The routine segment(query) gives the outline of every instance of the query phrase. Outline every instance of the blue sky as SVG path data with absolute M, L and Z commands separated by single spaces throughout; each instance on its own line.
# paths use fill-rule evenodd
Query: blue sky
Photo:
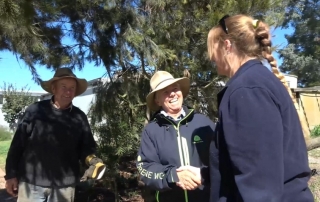
M 26 85 L 30 88 L 30 91 L 43 91 L 41 87 L 32 80 L 32 76 L 28 68 L 24 63 L 24 62 L 18 59 L 11 53 L 7 51 L 2 51 L 0 54 L 0 89 L 2 88 L 3 82 L 16 84 L 17 88 L 20 88 Z M 74 71 L 78 78 L 84 78 L 90 80 L 98 78 L 104 75 L 106 71 L 103 66 L 96 67 L 91 63 L 86 63 L 82 71 Z M 294 31 L 291 29 L 281 29 L 279 28 L 271 32 L 273 36 L 272 41 L 274 46 L 280 46 L 280 48 L 284 47 L 288 43 L 284 36 L 286 34 L 290 34 Z M 54 72 L 51 71 L 42 66 L 37 66 L 38 73 L 43 80 L 48 80 L 53 76 Z M 273 53 L 276 59 L 278 59 L 278 54 Z M 283 62 L 280 60 L 277 61 L 279 65 Z

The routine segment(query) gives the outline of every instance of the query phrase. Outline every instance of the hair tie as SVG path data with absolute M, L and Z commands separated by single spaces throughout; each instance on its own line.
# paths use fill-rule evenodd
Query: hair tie
M 258 20 L 253 20 L 252 24 L 253 24 L 254 29 L 256 29 L 257 28 L 260 21 Z

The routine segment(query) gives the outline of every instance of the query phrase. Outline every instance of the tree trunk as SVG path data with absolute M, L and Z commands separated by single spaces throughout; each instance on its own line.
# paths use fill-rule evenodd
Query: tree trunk
M 307 140 L 306 142 L 307 146 L 307 150 L 309 151 L 320 147 L 320 137 L 318 137 L 316 138 Z

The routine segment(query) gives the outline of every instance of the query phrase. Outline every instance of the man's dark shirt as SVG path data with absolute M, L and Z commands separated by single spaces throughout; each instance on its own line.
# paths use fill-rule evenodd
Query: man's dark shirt
M 86 115 L 78 108 L 74 106 L 65 110 L 61 110 L 56 108 L 52 105 L 50 100 L 45 100 L 32 104 L 27 108 L 23 117 L 18 126 L 9 150 L 6 162 L 6 174 L 5 179 L 18 178 L 18 180 L 39 186 L 48 187 L 62 187 L 74 185 L 79 181 L 79 159 L 83 162 L 88 155 L 95 153 L 96 145 Z

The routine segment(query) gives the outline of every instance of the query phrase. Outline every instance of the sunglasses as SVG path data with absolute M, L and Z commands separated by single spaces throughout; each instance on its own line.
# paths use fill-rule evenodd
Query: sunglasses
M 229 14 L 226 15 L 219 20 L 219 24 L 222 28 L 225 33 L 228 34 L 228 28 L 226 27 L 225 20 L 226 19 L 231 16 L 227 15 Z

